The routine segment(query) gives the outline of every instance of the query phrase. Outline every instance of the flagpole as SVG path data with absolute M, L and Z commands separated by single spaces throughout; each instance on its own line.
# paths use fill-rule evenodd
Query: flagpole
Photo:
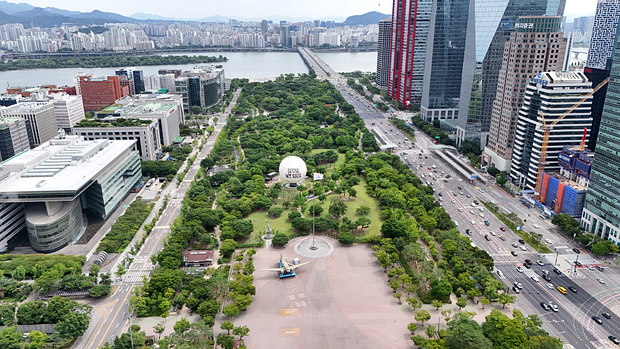
M 312 208 L 313 217 L 312 224 L 313 224 L 312 231 L 312 244 L 310 247 L 311 250 L 315 250 L 318 248 L 315 244 L 315 189 L 316 179 L 315 181 L 316 176 L 317 175 L 313 174 L 313 189 Z

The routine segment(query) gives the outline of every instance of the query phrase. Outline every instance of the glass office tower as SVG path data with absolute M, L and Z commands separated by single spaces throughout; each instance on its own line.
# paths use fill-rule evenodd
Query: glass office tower
M 612 241 L 618 245 L 620 240 L 620 160 L 620 152 L 620 44 L 616 40 L 611 71 L 603 113 L 601 118 L 596 150 L 589 183 L 584 210 L 581 219 L 581 226 L 588 232 Z

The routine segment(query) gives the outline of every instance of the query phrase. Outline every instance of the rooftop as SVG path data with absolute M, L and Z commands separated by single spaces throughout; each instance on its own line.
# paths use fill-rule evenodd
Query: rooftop
M 86 119 L 81 121 L 73 127 L 133 127 L 147 125 L 151 124 L 154 120 L 147 120 L 132 118 L 124 118 L 116 117 L 108 117 L 100 119 Z
M 134 141 L 126 140 L 109 141 L 105 139 L 86 141 L 81 137 L 77 136 L 56 137 L 40 146 L 22 153 L 0 164 L 0 202 L 5 201 L 11 202 L 18 198 L 27 201 L 31 199 L 44 197 L 53 198 L 61 198 L 65 200 L 80 193 L 103 172 L 113 164 L 117 158 L 128 150 L 134 148 Z

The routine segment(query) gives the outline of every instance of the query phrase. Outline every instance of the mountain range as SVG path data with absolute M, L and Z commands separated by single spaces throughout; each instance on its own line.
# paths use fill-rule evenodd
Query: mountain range
M 24 3 L 13 3 L 5 1 L 0 1 L 0 25 L 11 23 L 21 23 L 26 27 L 51 27 L 65 24 L 88 25 L 101 25 L 107 23 L 126 23 L 172 21 L 177 22 L 182 21 L 226 23 L 232 18 L 217 15 L 193 20 L 180 18 L 171 18 L 139 12 L 134 14 L 129 17 L 114 13 L 95 10 L 91 12 L 83 12 L 60 9 L 53 7 L 37 7 Z M 365 14 L 352 16 L 348 17 L 341 25 L 359 25 L 376 24 L 382 18 L 391 16 L 374 11 Z M 309 19 L 295 18 L 289 18 L 281 16 L 268 16 L 268 19 L 286 20 L 290 22 L 304 21 Z M 263 19 L 253 19 L 235 18 L 241 21 L 259 21 Z

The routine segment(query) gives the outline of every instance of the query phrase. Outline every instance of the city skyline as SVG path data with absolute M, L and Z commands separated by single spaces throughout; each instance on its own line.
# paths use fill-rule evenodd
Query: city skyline
M 214 16 L 222 16 L 242 20 L 257 20 L 263 18 L 289 20 L 310 20 L 317 19 L 343 21 L 349 16 L 362 14 L 373 11 L 379 11 L 386 14 L 392 14 L 392 0 L 341 0 L 337 2 L 326 0 L 300 0 L 296 1 L 276 0 L 248 0 L 225 2 L 224 3 L 214 0 L 208 0 L 197 3 L 184 0 L 176 2 L 177 6 L 171 8 L 168 3 L 161 0 L 153 0 L 148 2 L 141 0 L 129 2 L 117 0 L 110 0 L 103 3 L 79 2 L 72 0 L 58 0 L 51 5 L 62 10 L 89 12 L 96 10 L 116 13 L 127 16 L 131 16 L 137 13 L 147 14 L 169 18 L 187 19 L 187 20 L 203 18 Z M 564 14 L 569 21 L 576 17 L 585 16 L 594 16 L 597 0 L 567 0 Z M 39 7 L 47 7 L 51 4 L 45 0 L 21 0 L 7 2 L 12 3 L 24 3 Z M 187 8 L 193 8 L 190 15 L 186 10 Z M 331 9 L 327 14 L 325 8 Z M 244 6 L 240 8 L 240 1 Z M 304 9 L 303 13 L 299 9 Z

